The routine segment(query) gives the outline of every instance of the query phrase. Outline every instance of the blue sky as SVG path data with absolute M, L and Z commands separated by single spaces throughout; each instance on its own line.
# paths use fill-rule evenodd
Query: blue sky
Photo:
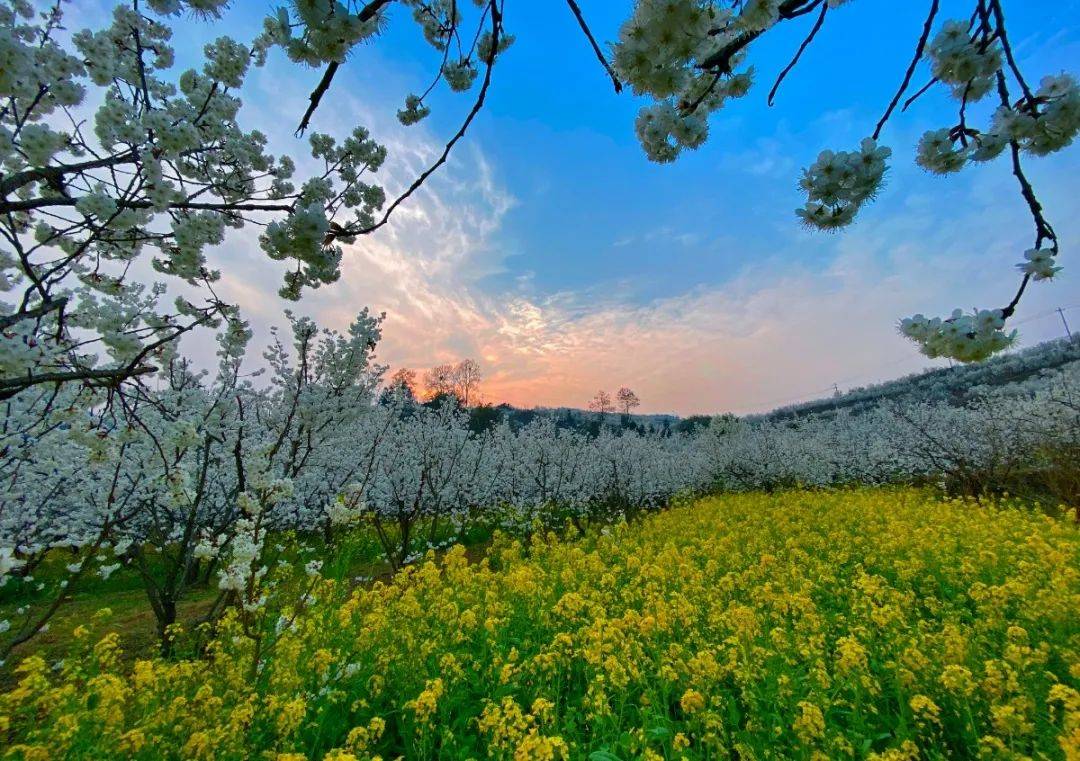
M 756 88 L 712 117 L 709 142 L 671 166 L 648 163 L 632 132 L 640 100 L 615 93 L 564 3 L 508 0 L 505 22 L 518 39 L 497 65 L 489 103 L 447 167 L 383 230 L 347 250 L 342 281 L 305 298 L 298 309 L 340 328 L 361 305 L 389 313 L 380 357 L 391 365 L 419 368 L 472 355 L 486 368 L 488 399 L 526 405 L 583 405 L 598 388 L 635 387 L 648 411 L 696 412 L 751 411 L 818 393 L 835 382 L 844 388 L 909 372 L 930 364 L 895 332 L 895 321 L 908 313 L 1003 305 L 1017 284 L 1012 266 L 1030 245 L 1031 225 L 1003 161 L 946 179 L 928 176 L 913 164 L 913 147 L 922 131 L 954 122 L 955 106 L 936 92 L 895 118 L 882 140 L 895 150 L 887 189 L 850 230 L 835 236 L 806 232 L 795 221 L 798 172 L 824 148 L 851 149 L 872 129 L 907 64 L 926 12 L 925 4 L 861 0 L 836 10 L 770 109 L 764 101 L 772 83 L 813 20 L 783 24 L 750 49 Z M 406 130 L 392 117 L 407 93 L 423 91 L 438 60 L 403 9 L 396 9 L 384 37 L 352 55 L 314 119 L 314 129 L 340 135 L 362 123 L 391 151 L 383 179 L 389 191 L 403 186 L 454 131 L 472 99 L 438 90 L 430 119 Z M 1076 177 L 1080 154 L 1075 146 L 1049 159 L 1028 161 L 1030 174 L 1062 239 L 1064 271 L 1059 282 L 1034 286 L 1017 315 L 1026 344 L 1060 334 L 1053 307 L 1080 306 Z M 1016 51 L 1031 78 L 1079 68 L 1080 1 L 1005 3 Z M 268 132 L 277 151 L 300 151 L 291 133 L 319 73 L 289 65 L 280 53 L 251 77 L 241 122 Z M 280 273 L 240 234 L 219 255 L 234 265 L 224 290 L 243 304 L 262 338 L 286 305 L 274 295 Z M 225 31 L 241 39 L 256 32 L 264 5 L 245 1 L 212 26 L 184 22 L 179 65 L 194 63 L 201 44 Z M 600 41 L 614 40 L 630 2 L 582 0 L 581 7 Z M 941 19 L 967 16 L 970 4 L 943 0 Z M 1070 313 L 1080 328 L 1080 307 Z
M 832 243 L 797 231 L 790 216 L 800 201 L 795 182 L 799 168 L 811 162 L 821 148 L 853 146 L 876 121 L 896 85 L 925 17 L 924 3 L 889 3 L 887 23 L 883 3 L 863 1 L 832 15 L 823 35 L 784 85 L 774 108 L 764 102 L 769 85 L 804 35 L 810 21 L 776 29 L 752 49 L 759 89 L 714 117 L 708 146 L 666 167 L 647 162 L 630 129 L 639 103 L 633 98 L 616 96 L 561 3 L 522 3 L 507 10 L 507 25 L 520 31 L 513 55 L 508 55 L 478 139 L 521 205 L 506 221 L 506 234 L 517 250 L 510 267 L 533 272 L 538 288 L 586 288 L 621 280 L 637 299 L 679 294 L 691 285 L 722 283 L 738 272 L 748 257 L 759 259 L 795 243 L 801 264 L 821 264 L 832 255 Z M 1010 10 L 1014 34 L 1039 71 L 1058 71 L 1080 60 L 1076 3 L 1013 2 Z M 937 94 L 899 121 L 893 131 L 906 145 L 927 126 L 939 124 L 946 99 Z M 583 7 L 600 38 L 612 40 L 627 12 L 627 3 L 591 2 Z M 920 187 L 931 193 L 943 183 L 915 176 Z M 898 151 L 901 162 L 911 153 Z

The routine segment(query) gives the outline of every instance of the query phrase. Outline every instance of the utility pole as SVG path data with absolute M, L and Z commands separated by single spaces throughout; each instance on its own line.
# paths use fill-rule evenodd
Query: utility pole
M 1057 311 L 1063 323 L 1068 339 L 1071 340 L 1072 338 L 1072 334 L 1064 314 L 1063 309 L 1059 307 L 1056 311 Z

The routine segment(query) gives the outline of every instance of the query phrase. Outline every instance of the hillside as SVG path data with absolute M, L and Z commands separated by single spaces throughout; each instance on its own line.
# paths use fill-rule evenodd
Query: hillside
M 932 402 L 958 406 L 964 404 L 976 390 L 1019 384 L 1049 372 L 1058 372 L 1066 366 L 1080 361 L 1080 335 L 1070 340 L 1065 338 L 1049 341 L 979 363 L 931 369 L 881 383 L 855 388 L 841 394 L 778 408 L 768 413 L 746 416 L 751 421 L 768 420 L 777 421 L 792 418 L 834 413 L 839 410 L 858 412 L 875 407 L 885 401 Z
M 879 383 L 857 387 L 836 395 L 780 407 L 768 412 L 743 416 L 749 422 L 772 421 L 832 414 L 841 409 L 856 413 L 876 407 L 884 401 L 929 402 L 960 406 L 967 402 L 976 390 L 1020 384 L 1049 372 L 1058 372 L 1067 366 L 1080 361 L 1080 334 L 1071 340 L 1063 338 L 1049 341 L 992 358 L 984 362 L 929 369 Z M 583 431 L 599 430 L 598 421 L 603 420 L 604 426 L 617 428 L 632 427 L 644 431 L 692 432 L 708 425 L 710 417 L 700 415 L 684 417 L 673 414 L 632 414 L 627 416 L 616 413 L 601 415 L 585 409 L 569 407 L 538 407 L 529 409 L 502 404 L 493 408 L 496 421 L 505 420 L 516 429 L 536 419 L 551 419 L 560 427 Z

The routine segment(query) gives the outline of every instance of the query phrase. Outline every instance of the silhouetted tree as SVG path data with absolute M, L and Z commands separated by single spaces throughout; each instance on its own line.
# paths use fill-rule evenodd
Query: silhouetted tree
M 453 370 L 452 376 L 454 391 L 463 405 L 467 407 L 478 402 L 479 387 L 482 380 L 482 372 L 480 366 L 475 360 L 467 358 L 456 365 Z
M 456 364 L 443 364 L 432 367 L 425 375 L 424 382 L 426 393 L 429 401 L 439 396 L 455 395 L 463 407 L 467 407 L 478 402 L 480 384 L 482 380 L 482 372 L 478 362 L 467 358 Z
M 433 367 L 424 374 L 425 395 L 430 401 L 441 395 L 447 395 L 455 393 L 454 382 L 455 367 L 451 364 L 441 364 Z
M 589 409 L 598 413 L 601 417 L 605 414 L 613 412 L 614 410 L 612 399 L 609 393 L 601 389 L 588 404 Z
M 403 395 L 406 400 L 414 403 L 417 399 L 417 390 L 416 371 L 408 368 L 400 368 L 391 375 L 383 392 L 382 399 L 384 401 L 397 394 Z
M 637 408 L 641 403 L 639 398 L 634 391 L 629 388 L 624 386 L 617 391 L 616 398 L 617 408 L 621 411 L 623 415 L 629 415 L 633 409 Z

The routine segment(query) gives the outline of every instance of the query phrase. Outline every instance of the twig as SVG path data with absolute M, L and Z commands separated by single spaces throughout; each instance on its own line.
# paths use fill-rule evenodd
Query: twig
M 328 89 L 340 65 L 339 61 L 334 61 L 329 64 L 320 81 L 309 97 L 309 104 L 295 133 L 298 137 L 302 135 L 310 124 L 310 120 L 320 103 L 322 98 Z M 374 18 L 382 8 L 394 0 L 373 0 L 357 13 L 358 21 L 362 24 Z
M 585 20 L 576 0 L 567 0 L 568 5 L 575 17 L 582 31 L 588 39 L 597 58 L 611 79 L 616 93 L 621 93 L 622 89 L 622 84 L 604 54 L 594 37 Z
M 900 99 L 909 86 L 913 75 L 919 61 L 922 57 L 932 28 L 933 22 L 939 9 L 939 0 L 932 0 L 930 10 L 925 22 L 915 53 L 907 69 L 902 82 L 885 112 L 877 124 L 873 136 L 874 141 L 878 139 L 882 130 L 896 107 Z M 906 109 L 910 102 L 903 107 Z
M 812 42 L 818 32 L 822 27 L 824 21 L 829 7 L 828 3 L 823 3 L 821 7 L 821 11 L 813 27 L 798 49 L 794 57 L 782 71 L 778 77 L 769 93 L 767 101 L 769 106 L 773 106 L 775 96 L 781 84 L 788 74 L 794 69 L 804 52 Z
M 999 0 L 991 0 L 991 9 L 994 16 L 996 27 L 996 32 L 1001 42 L 1008 64 L 1028 101 L 1033 102 L 1034 96 L 1017 64 L 1007 35 L 1002 8 Z
M 915 93 L 907 99 L 901 109 L 903 113 L 920 97 L 928 91 L 935 84 L 939 81 L 937 77 L 933 77 Z

